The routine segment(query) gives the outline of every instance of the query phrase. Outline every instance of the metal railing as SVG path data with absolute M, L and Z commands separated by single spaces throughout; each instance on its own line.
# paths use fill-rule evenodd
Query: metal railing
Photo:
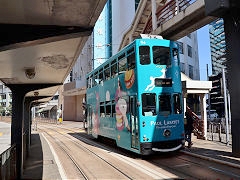
M 225 118 L 216 118 L 212 120 L 208 120 L 208 130 L 207 128 L 208 134 L 208 138 L 213 141 L 217 141 L 228 144 L 232 142 L 231 130 L 229 132 L 229 137 L 230 135 L 229 141 L 230 141 L 229 143 L 226 136 L 227 130 L 226 132 L 227 126 L 226 128 Z M 231 129 L 231 124 L 230 126 L 228 123 L 229 129 Z
M 0 161 L 1 165 L 0 172 L 0 178 L 1 180 L 16 179 L 16 147 L 17 146 L 13 145 L 11 147 L 6 150 L 1 154 L 0 155 Z
M 168 21 L 182 11 L 183 11 L 190 5 L 197 1 L 198 0 L 171 0 L 163 6 L 159 6 L 159 7 L 156 12 L 157 20 L 157 26 L 159 26 L 163 24 Z M 151 33 L 152 31 L 152 20 L 150 17 L 149 19 L 144 30 L 144 33 L 147 34 Z

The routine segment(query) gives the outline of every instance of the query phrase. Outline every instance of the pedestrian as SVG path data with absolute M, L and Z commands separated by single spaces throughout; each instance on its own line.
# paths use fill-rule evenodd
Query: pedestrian
M 194 119 L 192 118 L 191 111 L 189 110 L 187 110 L 185 114 L 186 116 L 186 120 L 184 125 L 185 131 L 185 139 L 188 143 L 188 148 L 192 148 L 191 147 L 193 144 L 191 140 L 191 136 L 193 131 L 193 123 Z
M 61 124 L 62 122 L 62 111 L 63 110 L 59 109 L 57 111 L 57 125 L 58 123 Z

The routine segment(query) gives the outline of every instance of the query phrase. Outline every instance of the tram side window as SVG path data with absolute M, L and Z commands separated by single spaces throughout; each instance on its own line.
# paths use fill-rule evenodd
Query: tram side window
M 182 112 L 181 102 L 180 95 L 179 94 L 175 94 L 173 95 L 173 99 L 174 103 L 173 101 L 174 109 L 174 113 L 177 114 L 181 114 Z
M 127 66 L 126 68 L 127 63 L 127 59 L 125 57 L 123 60 L 122 58 L 119 62 L 119 72 L 122 72 L 127 70 Z
M 105 117 L 105 109 L 104 102 L 101 102 L 100 105 L 100 117 Z
M 174 59 L 178 59 L 178 49 L 174 48 L 173 48 L 172 53 L 173 53 L 173 57 Z
M 102 84 L 100 83 L 104 80 L 103 73 L 103 69 L 101 69 L 99 73 L 99 84 Z
M 135 54 L 134 53 L 132 54 L 127 57 L 128 69 L 128 70 L 136 68 L 135 67 Z
M 96 86 L 99 82 L 98 76 L 98 72 L 96 72 L 95 74 L 94 72 L 93 82 L 93 86 Z
M 115 117 L 116 113 L 115 108 L 115 104 L 112 104 L 112 117 Z
M 106 117 L 111 117 L 111 104 L 107 104 L 106 107 Z
M 109 65 L 106 65 L 104 68 L 104 80 L 109 80 L 110 78 L 110 70 Z
M 140 46 L 139 49 L 140 60 L 140 64 L 143 65 L 150 64 L 150 47 L 148 46 Z
M 170 114 L 171 114 L 171 96 L 169 95 L 159 95 L 159 114 L 162 115 L 166 116 Z
M 87 88 L 88 88 L 92 87 L 90 85 L 90 79 L 91 78 L 87 77 Z
M 88 82 L 87 80 L 88 84 L 88 88 L 92 88 L 93 84 L 92 86 L 92 76 L 88 77 Z
M 156 115 L 156 94 L 154 93 L 146 93 L 142 94 L 142 115 L 145 116 L 149 116 Z
M 171 64 L 170 55 L 170 51 L 168 47 L 154 46 L 153 47 L 153 60 L 154 64 L 163 65 L 169 65 Z
M 116 60 L 115 60 L 111 62 L 111 77 L 114 77 L 118 72 Z

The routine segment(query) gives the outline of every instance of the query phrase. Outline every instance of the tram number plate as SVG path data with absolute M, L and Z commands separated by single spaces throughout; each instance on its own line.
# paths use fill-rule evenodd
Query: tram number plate
M 155 86 L 158 87 L 172 87 L 172 79 L 164 78 L 165 79 L 161 78 L 156 78 L 155 81 Z

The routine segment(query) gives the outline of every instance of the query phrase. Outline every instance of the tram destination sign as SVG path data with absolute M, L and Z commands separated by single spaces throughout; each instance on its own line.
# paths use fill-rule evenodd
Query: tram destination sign
M 172 79 L 168 78 L 155 78 L 155 86 L 158 87 L 172 87 Z

